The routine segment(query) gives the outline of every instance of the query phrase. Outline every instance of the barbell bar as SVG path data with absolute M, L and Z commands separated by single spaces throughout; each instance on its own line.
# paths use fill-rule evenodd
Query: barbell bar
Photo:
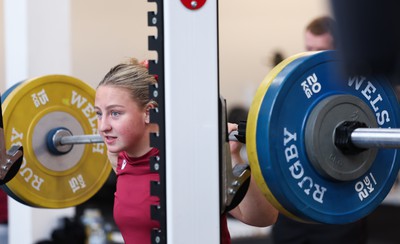
M 377 148 L 400 148 L 400 129 L 394 128 L 356 128 L 347 135 L 346 136 L 349 140 L 344 144 L 348 144 L 350 143 L 360 149 Z M 84 144 L 100 143 L 104 143 L 104 142 L 100 134 L 77 135 L 73 135 L 67 128 L 57 128 L 50 131 L 48 137 L 52 146 L 57 148 L 65 145 Z M 241 135 L 239 131 L 232 131 L 228 136 L 229 141 L 242 141 L 236 137 L 238 136 L 244 136 L 246 135 Z M 336 141 L 337 135 L 336 133 L 334 139 L 332 140 Z M 57 149 L 62 154 L 64 150 Z
M 48 132 L 47 137 L 47 146 L 50 152 L 56 155 L 66 154 L 72 150 L 74 144 L 83 144 L 100 143 L 104 143 L 104 142 L 101 136 L 97 134 L 85 135 L 73 135 L 71 131 L 67 128 L 63 127 L 59 127 L 52 129 Z
M 357 128 L 345 136 L 350 140 L 344 144 L 350 143 L 360 149 L 377 148 L 400 148 L 400 129 L 396 128 Z M 238 139 L 237 136 L 246 137 L 238 131 L 234 131 L 229 134 L 229 141 L 241 141 L 241 139 Z M 337 135 L 335 133 L 335 138 L 332 139 L 336 140 Z
M 371 148 L 375 147 L 380 148 L 400 148 L 400 129 L 390 128 L 392 129 L 378 128 L 359 128 L 354 130 L 351 134 L 351 141 L 356 147 L 363 148 Z
M 56 139 L 55 143 L 57 144 L 58 143 L 61 145 L 82 144 L 99 143 L 105 143 L 100 135 L 96 135 L 92 134 L 94 135 L 81 135 L 61 136 L 58 142 Z

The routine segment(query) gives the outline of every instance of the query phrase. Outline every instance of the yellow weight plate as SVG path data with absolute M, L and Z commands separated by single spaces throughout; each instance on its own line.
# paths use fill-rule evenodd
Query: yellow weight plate
M 299 218 L 290 212 L 282 206 L 272 193 L 263 177 L 262 172 L 260 168 L 260 163 L 257 154 L 256 142 L 257 124 L 258 116 L 260 112 L 260 108 L 265 95 L 272 82 L 281 71 L 288 65 L 295 60 L 306 55 L 309 55 L 309 53 L 300 53 L 286 59 L 273 68 L 267 75 L 259 86 L 254 97 L 251 105 L 249 111 L 246 127 L 246 148 L 251 169 L 253 177 L 254 177 L 259 187 L 266 198 L 278 211 L 291 218 L 300 221 L 304 222 L 304 220 Z
M 79 205 L 93 196 L 103 185 L 108 178 L 111 170 L 107 157 L 106 148 L 103 143 L 89 144 L 75 144 L 69 153 L 61 155 L 53 155 L 46 146 L 47 134 L 51 129 L 58 127 L 64 127 L 70 130 L 74 135 L 91 134 L 97 134 L 97 119 L 94 109 L 95 90 L 81 80 L 66 75 L 49 75 L 25 81 L 12 90 L 2 103 L 5 140 L 7 149 L 15 144 L 22 145 L 24 149 L 24 159 L 20 171 L 6 186 L 16 199 L 30 206 L 49 208 L 64 208 Z

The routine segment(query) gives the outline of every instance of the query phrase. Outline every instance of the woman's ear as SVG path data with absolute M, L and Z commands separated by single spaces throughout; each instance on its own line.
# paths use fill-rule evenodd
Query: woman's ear
M 150 123 L 150 110 L 155 108 L 155 105 L 153 103 L 149 102 L 146 106 L 145 115 L 145 123 L 148 124 Z

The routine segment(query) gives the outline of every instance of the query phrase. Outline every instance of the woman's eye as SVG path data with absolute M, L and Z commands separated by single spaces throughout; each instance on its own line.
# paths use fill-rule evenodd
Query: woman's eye
M 119 112 L 113 111 L 110 113 L 112 117 L 117 117 L 121 114 Z
M 96 112 L 96 116 L 99 118 L 101 118 L 102 114 L 101 112 Z

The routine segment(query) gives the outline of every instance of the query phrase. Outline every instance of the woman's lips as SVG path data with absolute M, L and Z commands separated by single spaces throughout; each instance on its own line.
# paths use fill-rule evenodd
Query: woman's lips
M 104 136 L 104 140 L 106 144 L 113 144 L 116 140 L 117 137 L 109 136 Z

